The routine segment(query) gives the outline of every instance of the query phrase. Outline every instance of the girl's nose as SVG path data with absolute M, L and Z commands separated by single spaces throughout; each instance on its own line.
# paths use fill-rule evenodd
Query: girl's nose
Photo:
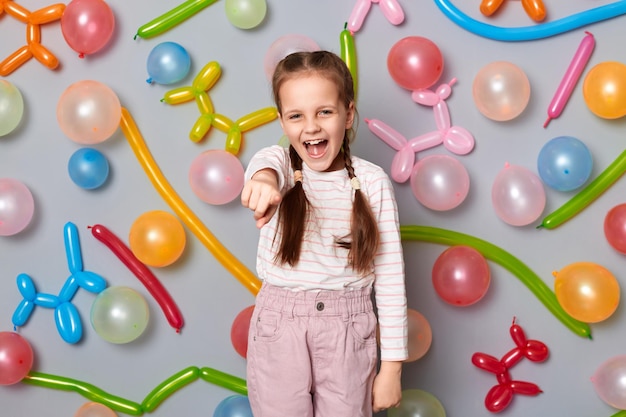
M 314 118 L 308 118 L 307 120 L 306 118 L 305 128 L 305 132 L 309 133 L 313 133 L 319 131 L 320 127 L 316 119 Z

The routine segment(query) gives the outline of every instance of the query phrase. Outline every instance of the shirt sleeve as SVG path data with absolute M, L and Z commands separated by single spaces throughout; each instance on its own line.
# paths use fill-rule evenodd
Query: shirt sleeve
M 287 186 L 287 179 L 291 176 L 290 174 L 291 168 L 288 153 L 288 149 L 278 145 L 275 145 L 259 150 L 252 158 L 248 164 L 245 173 L 245 181 L 249 181 L 255 173 L 263 169 L 269 168 L 276 171 L 278 180 L 279 181 L 278 186 L 281 191 Z

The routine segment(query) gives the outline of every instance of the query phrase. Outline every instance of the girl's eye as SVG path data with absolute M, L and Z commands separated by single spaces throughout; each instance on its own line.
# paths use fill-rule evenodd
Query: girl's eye
M 332 111 L 330 110 L 321 110 L 320 113 L 322 115 L 327 115 L 332 114 Z
M 295 120 L 299 118 L 300 118 L 301 115 L 299 114 L 291 114 L 293 115 L 289 115 L 288 118 L 290 120 Z

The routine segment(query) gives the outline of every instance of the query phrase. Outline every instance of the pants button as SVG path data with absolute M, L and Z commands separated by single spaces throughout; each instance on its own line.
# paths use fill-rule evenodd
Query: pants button
M 323 311 L 325 307 L 323 302 L 318 302 L 316 305 L 316 309 L 319 311 Z

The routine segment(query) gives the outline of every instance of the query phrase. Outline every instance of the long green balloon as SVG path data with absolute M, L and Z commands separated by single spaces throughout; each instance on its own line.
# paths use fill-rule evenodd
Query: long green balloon
M 166 31 L 182 22 L 201 10 L 217 1 L 218 0 L 187 0 L 178 6 L 150 21 L 139 28 L 135 37 L 150 38 L 158 35 Z
M 174 392 L 195 381 L 199 378 L 200 371 L 198 367 L 194 366 L 191 366 L 171 376 L 156 387 L 146 396 L 141 405 L 146 412 L 151 412 L 155 409 L 168 397 Z
M 458 245 L 470 246 L 478 251 L 485 257 L 501 265 L 517 276 L 555 316 L 572 331 L 580 336 L 591 339 L 591 331 L 589 325 L 572 318 L 560 305 L 555 295 L 545 283 L 533 271 L 517 258 L 506 251 L 484 240 L 462 233 L 439 228 L 423 226 L 407 225 L 400 228 L 402 238 L 406 240 L 422 241 L 453 246 Z
M 200 369 L 200 377 L 206 381 L 225 388 L 243 395 L 248 395 L 246 380 L 225 373 L 212 368 L 204 367 Z
M 89 400 L 100 403 L 116 411 L 127 414 L 139 416 L 143 414 L 142 406 L 139 404 L 108 393 L 90 384 L 73 379 L 37 372 L 32 372 L 23 378 L 22 382 L 34 385 L 62 390 L 77 392 Z
M 537 228 L 554 229 L 573 217 L 589 205 L 603 193 L 626 172 L 626 149 L 599 175 L 595 179 L 563 205 L 545 217 Z

